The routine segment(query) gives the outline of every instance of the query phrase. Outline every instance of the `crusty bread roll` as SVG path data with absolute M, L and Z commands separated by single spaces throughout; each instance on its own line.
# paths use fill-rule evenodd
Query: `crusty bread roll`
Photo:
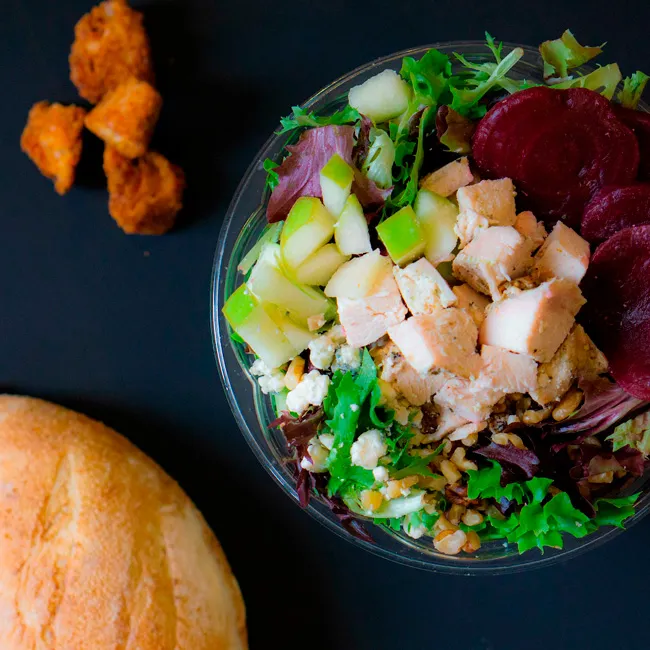
M 189 498 L 153 461 L 108 427 L 57 405 L 29 398 L 0 395 L 0 649 L 6 650 L 214 650 L 247 648 L 244 605 L 239 590 L 220 545 Z

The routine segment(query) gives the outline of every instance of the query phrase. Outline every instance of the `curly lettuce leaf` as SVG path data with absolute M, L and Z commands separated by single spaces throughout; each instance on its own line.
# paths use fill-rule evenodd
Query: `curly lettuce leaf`
M 471 118 L 482 117 L 486 111 L 486 107 L 479 104 L 480 100 L 490 91 L 497 87 L 502 87 L 509 92 L 521 89 L 522 85 L 508 78 L 508 73 L 522 57 L 524 53 L 523 48 L 515 48 L 504 58 L 500 59 L 501 45 L 497 48 L 492 44 L 490 48 L 497 59 L 497 63 L 474 63 L 457 53 L 453 53 L 457 60 L 475 74 L 471 75 L 459 75 L 451 79 L 450 88 L 453 98 L 450 105 L 452 109 L 465 116 Z
M 347 104 L 344 108 L 328 116 L 320 116 L 313 112 L 308 112 L 300 106 L 293 106 L 291 115 L 280 119 L 281 127 L 275 134 L 279 135 L 290 132 L 296 129 L 304 127 L 314 127 L 334 125 L 338 126 L 343 125 L 356 123 L 361 117 L 358 111 Z
M 628 445 L 642 453 L 647 458 L 650 454 L 650 410 L 639 415 L 616 427 L 611 435 L 606 438 L 612 442 L 613 450 L 615 452 Z
M 476 127 L 476 123 L 447 106 L 443 106 L 438 109 L 436 116 L 436 129 L 439 142 L 444 146 L 447 151 L 460 154 L 467 154 L 471 152 L 471 140 Z
M 558 77 L 563 78 L 567 77 L 570 70 L 584 64 L 601 53 L 604 45 L 598 46 L 582 46 L 576 39 L 571 31 L 567 29 L 560 38 L 543 42 L 539 48 L 544 64 L 544 78 Z
M 505 538 L 508 542 L 517 544 L 520 554 L 535 547 L 543 552 L 545 547 L 563 548 L 562 534 L 568 534 L 578 538 L 584 537 L 604 525 L 612 525 L 622 527 L 625 520 L 634 514 L 633 505 L 639 494 L 615 499 L 599 499 L 594 504 L 595 515 L 592 519 L 573 506 L 569 496 L 566 492 L 558 492 L 549 497 L 552 479 L 537 477 L 523 483 L 512 483 L 501 487 L 501 469 L 496 462 L 491 467 L 475 471 L 469 470 L 468 498 L 507 498 L 522 505 L 520 510 L 503 519 L 488 515 L 486 526 L 479 533 L 483 539 Z
M 623 88 L 617 94 L 617 98 L 621 105 L 627 108 L 636 109 L 650 77 L 641 71 L 637 71 L 623 80 Z
M 599 93 L 608 99 L 611 100 L 622 77 L 618 64 L 612 63 L 598 68 L 591 73 L 558 83 L 555 83 L 551 86 L 556 89 L 581 88 L 585 88 Z

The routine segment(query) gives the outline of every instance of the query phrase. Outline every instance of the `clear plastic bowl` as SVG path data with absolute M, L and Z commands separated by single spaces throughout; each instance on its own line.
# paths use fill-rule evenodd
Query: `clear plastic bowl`
M 256 241 L 266 224 L 265 213 L 268 192 L 265 188 L 266 173 L 261 165 L 267 157 L 277 161 L 289 137 L 272 134 L 246 172 L 229 207 L 220 235 L 215 257 L 212 284 L 212 327 L 214 347 L 222 380 L 232 411 L 245 438 L 260 462 L 291 499 L 298 504 L 295 488 L 295 478 L 287 462 L 288 450 L 282 433 L 267 426 L 276 418 L 270 399 L 263 394 L 248 372 L 251 361 L 241 346 L 231 340 L 227 324 L 221 312 L 225 300 L 243 281 L 237 270 L 239 262 Z M 437 552 L 428 537 L 414 540 L 404 534 L 385 530 L 368 522 L 367 528 L 376 543 L 366 542 L 350 535 L 326 506 L 314 498 L 306 511 L 327 528 L 350 542 L 384 558 L 412 566 L 433 571 L 469 575 L 499 574 L 526 570 L 564 561 L 614 538 L 623 531 L 605 527 L 582 539 L 565 536 L 563 550 L 547 549 L 543 555 L 536 549 L 519 555 L 515 546 L 499 541 L 485 543 L 475 555 L 446 556 Z M 421 57 L 431 46 L 453 57 L 452 52 L 459 52 L 470 60 L 479 62 L 488 60 L 484 42 L 448 42 L 406 50 L 378 59 L 347 74 L 320 91 L 302 105 L 311 111 L 330 111 L 344 106 L 349 89 L 385 69 L 399 70 L 403 56 Z M 536 50 L 521 45 L 526 53 L 510 74 L 520 79 L 541 80 L 541 58 Z M 626 522 L 627 529 L 645 516 L 650 508 L 650 481 L 641 479 L 633 488 L 644 492 L 637 503 L 637 513 Z M 506 44 L 507 51 L 516 44 Z

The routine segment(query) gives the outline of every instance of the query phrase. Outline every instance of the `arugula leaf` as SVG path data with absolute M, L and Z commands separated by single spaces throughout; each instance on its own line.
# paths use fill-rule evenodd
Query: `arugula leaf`
M 617 93 L 617 99 L 625 108 L 636 109 L 643 93 L 647 83 L 650 77 L 641 71 L 637 71 L 623 80 L 623 88 Z
M 392 464 L 396 466 L 400 465 L 402 458 L 408 451 L 408 444 L 410 440 L 414 435 L 409 426 L 403 426 L 396 422 L 394 422 L 391 430 L 388 434 L 385 441 L 388 449 Z
M 430 470 L 429 465 L 440 452 L 441 448 L 439 448 L 433 453 L 423 457 L 422 456 L 402 455 L 399 460 L 400 467 L 391 472 L 391 479 L 401 479 L 408 476 L 417 475 L 428 477 L 440 477 Z
M 267 172 L 267 176 L 265 186 L 269 188 L 270 191 L 273 191 L 279 182 L 279 174 L 274 170 L 281 165 L 268 158 L 266 158 L 263 163 L 263 169 Z
M 357 374 L 337 372 L 331 382 L 323 406 L 327 420 L 325 424 L 334 434 L 334 441 L 328 460 L 328 467 L 330 474 L 328 489 L 330 496 L 337 494 L 342 489 L 349 491 L 354 486 L 371 487 L 374 483 L 374 477 L 371 471 L 352 465 L 351 461 L 350 450 L 355 439 L 362 407 L 377 383 L 376 367 L 368 351 L 364 349 L 361 366 Z M 352 409 L 353 404 L 360 408 Z
M 309 113 L 304 109 L 299 106 L 292 107 L 292 115 L 280 119 L 281 129 L 275 133 L 279 135 L 290 132 L 298 128 L 305 127 L 317 127 L 322 126 L 352 124 L 358 121 L 361 117 L 358 111 L 347 104 L 344 108 L 328 116 L 319 116 L 314 112 Z
M 598 46 L 582 46 L 568 28 L 559 39 L 544 42 L 540 45 L 539 50 L 544 62 L 544 78 L 555 77 L 567 77 L 570 69 L 579 67 L 601 53 L 604 45 Z
M 592 90 L 601 94 L 606 98 L 611 100 L 617 87 L 620 82 L 622 77 L 619 66 L 615 63 L 598 68 L 589 74 L 557 83 L 552 84 L 552 88 L 558 89 L 579 88 L 584 88 Z
M 379 429 L 384 429 L 390 427 L 394 421 L 394 417 L 395 413 L 393 409 L 386 408 L 380 405 L 381 397 L 381 390 L 378 384 L 375 384 L 371 391 L 368 406 L 368 416 L 373 426 Z M 384 414 L 384 419 L 380 415 L 377 409 L 380 409 Z

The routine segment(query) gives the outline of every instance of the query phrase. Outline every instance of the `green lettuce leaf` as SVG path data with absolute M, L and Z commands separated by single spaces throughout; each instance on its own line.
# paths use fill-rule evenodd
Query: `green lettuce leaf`
M 285 117 L 280 120 L 281 124 L 281 129 L 275 133 L 279 135 L 290 132 L 301 127 L 315 127 L 333 125 L 343 125 L 356 123 L 360 118 L 360 112 L 348 105 L 342 109 L 328 116 L 319 116 L 313 112 L 309 113 L 304 109 L 299 106 L 292 107 L 292 115 Z
M 353 466 L 351 462 L 350 449 L 355 439 L 362 408 L 377 383 L 376 367 L 368 351 L 364 349 L 361 366 L 357 374 L 337 372 L 332 381 L 323 404 L 326 418 L 325 424 L 334 435 L 334 442 L 328 460 L 328 467 L 330 474 L 328 489 L 329 495 L 335 495 L 342 489 L 348 493 L 357 489 L 357 486 L 368 487 L 374 485 L 374 477 L 371 471 L 357 466 Z M 353 405 L 360 407 L 353 409 Z
M 498 501 L 503 498 L 519 503 L 523 503 L 524 499 L 524 484 L 518 483 L 510 483 L 505 486 L 501 486 L 501 476 L 502 470 L 500 465 L 495 461 L 490 461 L 490 467 L 484 468 L 477 470 L 468 470 L 468 482 L 467 486 L 469 499 L 492 498 Z
M 603 45 L 591 47 L 581 45 L 568 28 L 559 39 L 543 42 L 539 47 L 544 63 L 544 78 L 557 77 L 563 78 L 568 76 L 570 70 L 584 64 L 602 52 Z
M 616 427 L 611 435 L 606 439 L 612 441 L 613 451 L 617 451 L 627 445 L 639 451 L 647 458 L 650 454 L 650 411 L 647 411 L 624 423 Z
M 650 77 L 641 71 L 637 71 L 623 80 L 623 88 L 617 93 L 617 99 L 625 108 L 636 109 L 643 93 L 647 83 Z
M 423 106 L 437 106 L 448 91 L 448 81 L 451 76 L 451 62 L 448 56 L 435 49 L 430 49 L 418 60 L 408 56 L 403 59 L 400 74 L 412 87 L 414 91 L 414 96 L 408 109 L 409 117 Z
M 396 148 L 388 133 L 381 129 L 373 128 L 370 133 L 370 147 L 362 168 L 362 172 L 379 187 L 383 189 L 389 188 L 393 183 L 392 171 L 395 160 Z
M 640 495 L 640 492 L 627 497 L 613 498 L 609 499 L 605 498 L 598 499 L 595 503 L 596 515 L 590 522 L 593 531 L 601 526 L 606 525 L 624 528 L 623 522 L 634 514 L 634 504 Z

